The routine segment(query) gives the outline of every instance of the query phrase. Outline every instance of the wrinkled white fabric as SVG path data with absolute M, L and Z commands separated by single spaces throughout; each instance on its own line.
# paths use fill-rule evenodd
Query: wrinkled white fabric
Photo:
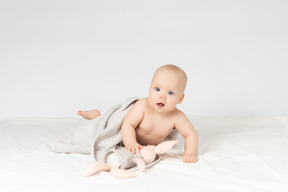
M 47 147 L 47 143 L 59 139 L 68 131 L 80 125 L 85 121 L 78 119 L 38 118 L 26 118 L 8 119 L 0 122 L 0 191 L 33 191 L 66 191 L 73 192 L 84 191 L 89 192 L 102 191 L 106 192 L 121 191 L 190 191 L 205 192 L 209 191 L 218 192 L 260 192 L 267 191 L 288 192 L 288 116 L 271 116 L 267 117 L 189 117 L 199 136 L 199 161 L 195 164 L 183 163 L 181 159 L 184 149 L 184 139 L 179 135 L 181 142 L 166 154 L 161 155 L 161 161 L 143 173 L 136 172 L 137 177 L 126 180 L 120 180 L 113 178 L 108 172 L 102 172 L 86 179 L 81 176 L 86 167 L 91 161 L 91 156 L 79 154 L 54 153 Z

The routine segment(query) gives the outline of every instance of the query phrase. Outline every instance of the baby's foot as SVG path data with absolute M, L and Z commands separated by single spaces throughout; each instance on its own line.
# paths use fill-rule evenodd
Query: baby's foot
M 95 109 L 94 110 L 86 111 L 80 111 L 79 109 L 78 114 L 79 115 L 80 115 L 84 118 L 90 120 L 94 119 L 99 116 L 100 116 L 100 111 Z

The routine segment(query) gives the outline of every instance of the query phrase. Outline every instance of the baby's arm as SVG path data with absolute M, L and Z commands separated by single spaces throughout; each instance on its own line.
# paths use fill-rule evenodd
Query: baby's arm
M 180 113 L 175 126 L 176 128 L 181 134 L 185 139 L 185 151 L 183 157 L 183 161 L 187 163 L 194 163 L 198 161 L 199 160 L 197 156 L 198 142 L 198 137 L 195 129 L 190 121 L 183 112 L 180 112 Z
M 143 104 L 141 100 L 138 100 L 130 110 L 124 119 L 121 127 L 121 131 L 122 139 L 126 149 L 130 152 L 134 153 L 134 154 L 143 148 L 137 141 L 136 138 L 136 134 L 135 129 L 142 120 L 144 115 L 143 108 Z

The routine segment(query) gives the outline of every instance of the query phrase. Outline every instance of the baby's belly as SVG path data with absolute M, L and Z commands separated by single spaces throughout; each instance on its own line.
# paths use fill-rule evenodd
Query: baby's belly
M 165 136 L 161 136 L 157 135 L 158 136 L 144 135 L 139 135 L 137 138 L 137 142 L 141 145 L 145 145 L 143 146 L 150 145 L 157 145 L 163 141 L 166 137 Z

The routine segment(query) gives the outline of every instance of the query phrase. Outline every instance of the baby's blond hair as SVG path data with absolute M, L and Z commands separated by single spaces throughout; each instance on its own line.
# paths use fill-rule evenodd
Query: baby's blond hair
M 171 64 L 169 64 L 161 66 L 155 71 L 154 75 L 154 77 L 156 73 L 163 70 L 167 70 L 175 72 L 179 74 L 183 79 L 184 87 L 183 91 L 184 91 L 187 83 L 187 76 L 185 72 L 179 67 L 175 65 Z

